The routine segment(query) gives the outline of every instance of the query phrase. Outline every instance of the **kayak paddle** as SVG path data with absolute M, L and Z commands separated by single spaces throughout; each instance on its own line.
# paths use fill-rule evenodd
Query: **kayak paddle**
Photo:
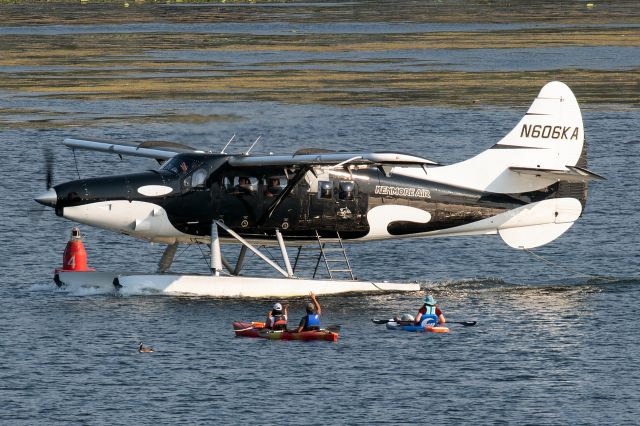
M 411 321 L 401 321 L 399 320 L 397 321 L 393 319 L 372 319 L 372 322 L 376 324 L 385 324 L 389 322 L 395 322 L 402 325 L 408 324 L 412 324 L 415 322 Z M 477 323 L 477 321 L 448 321 L 444 324 L 454 323 L 456 324 L 460 324 L 464 326 L 475 326 Z

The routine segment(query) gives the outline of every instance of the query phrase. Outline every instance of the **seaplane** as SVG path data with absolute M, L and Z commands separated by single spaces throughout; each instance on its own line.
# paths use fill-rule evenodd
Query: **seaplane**
M 555 80 L 544 86 L 518 124 L 497 143 L 464 162 L 446 165 L 414 155 L 395 152 L 346 152 L 307 148 L 285 155 L 252 155 L 249 150 L 233 154 L 225 152 L 233 139 L 219 152 L 206 151 L 171 142 L 119 142 L 70 138 L 63 140 L 68 148 L 157 159 L 160 168 L 131 174 L 75 180 L 53 186 L 34 200 L 55 210 L 56 215 L 78 223 L 97 227 L 167 246 L 154 273 L 104 272 L 88 270 L 59 270 L 54 278 L 59 285 L 100 282 L 113 288 L 152 288 L 163 292 L 228 297 L 305 296 L 310 290 L 317 294 L 417 291 L 418 283 L 371 282 L 355 277 L 344 247 L 347 243 L 406 238 L 427 238 L 478 235 L 498 235 L 513 249 L 531 249 L 551 242 L 568 230 L 584 211 L 590 181 L 604 178 L 587 169 L 587 147 L 579 104 L 568 86 Z M 180 244 L 201 244 L 210 247 L 207 274 L 180 274 L 169 271 Z M 311 247 L 319 249 L 314 278 L 301 278 L 286 249 Z M 243 262 L 249 250 L 275 270 L 276 276 L 243 276 Z M 239 250 L 235 259 L 221 251 L 221 245 L 235 244 Z M 278 246 L 282 259 L 266 256 L 261 249 Z M 329 254 L 331 246 L 338 251 L 338 260 Z M 319 266 L 324 269 L 323 278 L 315 277 Z

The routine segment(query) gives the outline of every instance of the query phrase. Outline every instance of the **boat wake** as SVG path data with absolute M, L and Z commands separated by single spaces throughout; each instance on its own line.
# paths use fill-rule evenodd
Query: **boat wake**
M 557 293 L 568 292 L 580 292 L 587 293 L 605 291 L 624 288 L 630 285 L 636 285 L 640 283 L 640 278 L 623 278 L 605 277 L 574 279 L 566 279 L 555 281 L 535 283 L 509 282 L 500 278 L 488 277 L 457 280 L 449 280 L 425 282 L 420 283 L 422 291 L 446 294 L 459 292 L 474 293 L 498 292 L 502 293 L 535 292 Z
M 506 292 L 534 290 L 537 291 L 543 290 L 560 292 L 565 291 L 572 291 L 578 288 L 586 288 L 606 286 L 613 286 L 625 283 L 633 282 L 638 283 L 638 279 L 579 279 L 544 282 L 537 283 L 511 282 L 506 281 L 500 278 L 488 277 L 490 278 L 476 278 L 457 280 L 450 280 L 423 282 L 420 283 L 420 288 L 425 291 L 436 292 L 451 292 L 455 291 L 476 292 L 485 292 L 489 291 Z

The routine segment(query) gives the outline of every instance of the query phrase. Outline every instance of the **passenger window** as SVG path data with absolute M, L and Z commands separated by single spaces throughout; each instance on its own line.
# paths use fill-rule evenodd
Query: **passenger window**
M 245 176 L 238 176 L 236 177 L 225 177 L 224 183 L 228 193 L 239 195 L 252 195 L 256 193 L 257 184 L 258 182 L 256 178 Z
M 286 178 L 278 177 L 268 177 L 266 180 L 266 184 L 264 193 L 266 197 L 272 197 L 276 196 L 282 192 L 286 186 L 286 182 Z M 285 184 L 283 185 L 284 180 Z
M 354 183 L 352 182 L 340 182 L 339 185 L 339 198 L 343 200 L 353 200 L 354 198 Z
M 318 193 L 318 197 L 321 198 L 325 199 L 329 199 L 333 198 L 333 187 L 332 182 L 326 181 L 319 181 L 318 184 L 319 188 Z
M 233 192 L 234 186 L 233 181 L 233 177 L 231 177 L 225 176 L 223 179 L 223 187 L 225 191 L 229 193 Z

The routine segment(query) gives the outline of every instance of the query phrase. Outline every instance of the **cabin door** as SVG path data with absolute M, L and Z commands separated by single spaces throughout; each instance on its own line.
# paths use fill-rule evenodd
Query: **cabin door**
M 218 180 L 219 187 L 216 219 L 220 219 L 228 226 L 235 229 L 250 229 L 255 227 L 262 211 L 263 199 L 263 194 L 258 190 L 260 186 L 260 182 L 257 177 L 246 174 L 239 174 L 237 170 L 221 174 Z

